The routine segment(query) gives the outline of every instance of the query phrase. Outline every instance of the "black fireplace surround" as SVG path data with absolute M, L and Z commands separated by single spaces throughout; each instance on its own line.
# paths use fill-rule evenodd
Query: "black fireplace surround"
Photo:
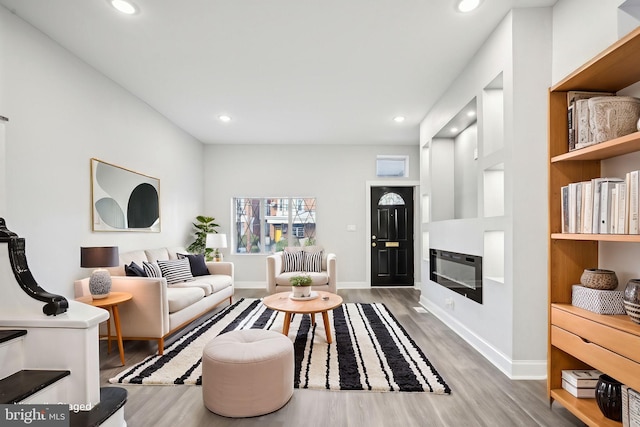
M 482 257 L 474 255 L 464 254 L 436 249 L 430 249 L 430 280 L 454 291 L 478 303 L 482 304 Z

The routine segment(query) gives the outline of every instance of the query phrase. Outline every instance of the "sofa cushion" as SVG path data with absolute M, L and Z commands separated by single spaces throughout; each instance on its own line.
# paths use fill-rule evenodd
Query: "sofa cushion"
M 227 287 L 232 285 L 232 280 L 231 276 L 225 275 L 206 275 L 208 276 L 202 276 L 198 277 L 195 281 L 199 283 L 204 283 L 208 284 L 211 288 L 212 292 L 215 293 Z
M 312 272 L 304 273 L 311 277 L 312 281 L 312 286 L 324 285 L 328 285 L 328 275 L 326 271 L 318 273 L 316 272 Z M 276 285 L 281 286 L 291 286 L 290 281 L 289 281 L 291 277 L 302 274 L 299 270 L 298 272 L 286 272 L 279 275 L 275 278 Z
M 194 287 L 202 289 L 204 292 L 205 296 L 209 296 L 213 293 L 213 289 L 210 283 L 198 279 L 194 279 L 194 280 L 186 282 L 182 282 L 174 284 L 168 285 L 172 288 L 183 288 Z
M 130 262 L 135 262 L 141 266 L 143 261 L 148 261 L 147 257 L 144 250 L 137 250 L 135 251 L 123 252 L 119 254 L 120 265 L 124 265 L 132 263 Z
M 189 261 L 191 272 L 194 277 L 199 276 L 204 276 L 210 274 L 208 269 L 206 265 L 204 254 L 189 254 L 177 253 L 178 259 L 187 258 Z
M 187 254 L 188 252 L 184 247 L 180 246 L 176 247 L 168 247 L 167 250 L 169 258 L 170 259 L 179 259 L 178 254 Z
M 169 313 L 173 313 L 181 310 L 195 303 L 205 297 L 203 289 L 196 287 L 167 287 L 167 297 L 169 309 Z
M 143 263 L 143 267 L 144 271 L 148 277 L 162 277 L 162 273 L 157 263 L 144 261 Z
M 165 277 L 169 285 L 193 280 L 193 276 L 191 272 L 189 261 L 188 259 L 179 259 L 177 260 L 158 260 L 157 262 L 163 277 Z
M 146 255 L 148 261 L 152 262 L 162 260 L 169 260 L 170 258 L 169 253 L 167 248 L 157 248 L 155 249 L 147 249 L 144 251 Z
M 131 264 L 127 265 L 124 266 L 125 270 L 125 275 L 128 276 L 141 277 L 145 277 L 148 275 L 144 272 L 144 268 L 132 261 Z

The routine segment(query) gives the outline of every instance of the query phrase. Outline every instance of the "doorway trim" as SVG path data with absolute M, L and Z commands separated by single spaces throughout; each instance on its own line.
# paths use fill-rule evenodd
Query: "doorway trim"
M 366 272 L 365 277 L 365 288 L 371 289 L 371 257 L 370 242 L 371 220 L 371 188 L 380 186 L 403 187 L 412 187 L 414 200 L 414 234 L 413 238 L 414 254 L 414 288 L 420 289 L 421 267 L 421 250 L 419 250 L 419 243 L 420 239 L 418 237 L 421 233 L 419 209 L 420 205 L 419 192 L 420 182 L 413 180 L 402 181 L 394 180 L 372 180 L 365 182 L 366 218 L 364 241 L 364 247 L 366 256 L 365 263 Z M 376 288 L 385 288 L 379 286 Z

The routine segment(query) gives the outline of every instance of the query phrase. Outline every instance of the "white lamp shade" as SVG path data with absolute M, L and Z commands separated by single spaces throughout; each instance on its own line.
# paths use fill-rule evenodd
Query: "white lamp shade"
M 206 240 L 206 248 L 227 248 L 227 241 L 226 234 L 212 233 L 207 235 Z

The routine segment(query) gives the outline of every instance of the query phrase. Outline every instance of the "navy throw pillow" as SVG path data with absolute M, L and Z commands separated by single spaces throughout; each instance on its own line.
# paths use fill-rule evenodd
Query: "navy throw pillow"
M 129 265 L 124 264 L 126 265 L 124 267 L 126 276 L 139 277 L 147 277 L 147 275 L 142 267 L 138 266 L 135 262 L 133 262 Z
M 189 254 L 177 254 L 178 258 L 187 258 L 189 261 L 191 272 L 193 276 L 202 276 L 209 275 L 210 273 L 206 265 L 205 260 L 204 254 L 197 254 L 193 255 Z

